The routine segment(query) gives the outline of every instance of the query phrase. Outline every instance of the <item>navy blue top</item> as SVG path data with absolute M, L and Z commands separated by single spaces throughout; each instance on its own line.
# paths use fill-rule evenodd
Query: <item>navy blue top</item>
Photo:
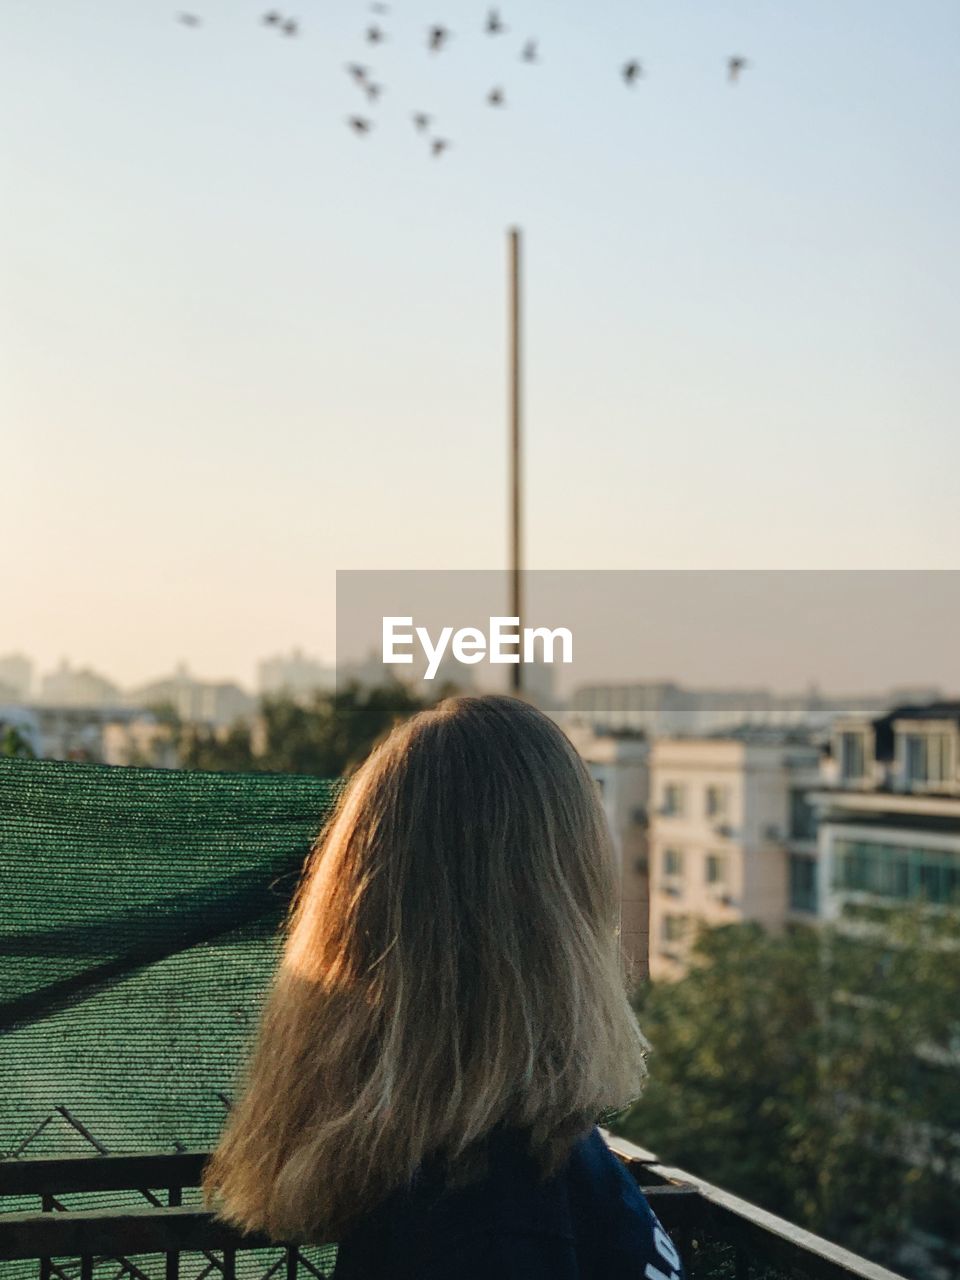
M 595 1127 L 574 1146 L 562 1172 L 543 1182 L 519 1131 L 499 1131 L 489 1136 L 490 1173 L 471 1185 L 444 1192 L 438 1166 L 426 1161 L 409 1188 L 397 1189 L 341 1239 L 333 1280 L 620 1280 L 683 1280 L 684 1272 L 674 1246 L 629 1173 Z

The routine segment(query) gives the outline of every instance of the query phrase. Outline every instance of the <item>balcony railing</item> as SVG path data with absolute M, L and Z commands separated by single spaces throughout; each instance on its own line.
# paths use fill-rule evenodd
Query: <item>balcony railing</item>
M 206 1152 L 155 1156 L 102 1156 L 0 1161 L 0 1197 L 37 1198 L 40 1212 L 0 1212 L 0 1275 L 37 1276 L 39 1280 L 91 1280 L 108 1272 L 116 1280 L 201 1280 L 205 1277 L 301 1280 L 326 1274 L 294 1243 L 280 1245 L 255 1235 L 241 1235 L 196 1204 L 183 1204 L 184 1192 L 198 1187 Z M 642 1190 L 677 1245 L 691 1280 L 776 1280 L 798 1277 L 815 1280 L 903 1280 L 893 1272 L 855 1255 L 683 1171 L 661 1165 L 652 1153 L 605 1133 L 608 1142 Z M 143 1203 L 132 1207 L 69 1209 L 61 1203 L 64 1195 L 95 1192 L 138 1193 Z M 16 1273 L 1 1264 L 21 1261 Z

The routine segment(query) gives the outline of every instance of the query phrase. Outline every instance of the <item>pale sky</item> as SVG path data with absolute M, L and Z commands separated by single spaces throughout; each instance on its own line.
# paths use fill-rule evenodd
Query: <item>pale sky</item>
M 296 0 L 302 35 L 288 40 L 258 22 L 266 0 L 184 0 L 205 22 L 189 30 L 161 0 L 0 0 L 0 480 L 6 527 L 0 550 L 0 653 L 24 649 L 46 670 L 63 655 L 129 684 L 167 671 L 182 657 L 201 675 L 251 680 L 256 659 L 295 645 L 333 659 L 335 569 L 497 569 L 506 557 L 505 231 L 518 223 L 526 237 L 528 557 L 533 568 L 959 568 L 960 265 L 955 242 L 960 189 L 960 9 L 954 0 L 755 0 L 500 0 L 507 36 L 484 37 L 485 2 L 399 0 L 379 19 L 359 0 Z M 452 149 L 434 161 L 409 119 L 413 109 L 433 112 Z M 378 106 L 366 105 L 342 64 L 365 61 L 386 87 Z M 455 33 L 442 55 L 426 51 L 426 27 L 440 19 Z M 640 57 L 647 74 L 631 91 L 617 73 L 627 57 Z M 343 119 L 357 109 L 376 121 L 369 137 L 353 137 Z M 725 59 L 738 52 L 751 61 L 738 86 L 727 84 Z M 390 40 L 374 49 L 361 37 L 370 20 L 381 23 Z M 517 54 L 535 34 L 543 61 L 528 67 Z M 505 110 L 484 105 L 492 86 L 504 86 Z

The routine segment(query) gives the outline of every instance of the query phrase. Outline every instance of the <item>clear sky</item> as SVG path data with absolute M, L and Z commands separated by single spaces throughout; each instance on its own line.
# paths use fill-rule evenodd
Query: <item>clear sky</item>
M 264 0 L 184 0 L 204 24 L 188 29 L 163 0 L 0 0 L 0 481 L 6 525 L 0 548 L 0 652 L 23 648 L 46 667 L 64 655 L 132 683 L 187 659 L 199 674 L 251 678 L 256 658 L 294 645 L 333 658 L 335 569 L 497 568 L 505 559 L 505 228 L 516 222 L 526 233 L 528 557 L 535 568 L 958 568 L 960 524 L 960 259 L 955 248 L 960 191 L 960 9 L 954 0 L 594 0 L 501 0 L 506 36 L 484 36 L 484 2 L 399 0 L 380 18 L 359 0 L 296 0 L 302 34 L 291 40 L 260 24 Z M 409 118 L 418 108 L 434 113 L 450 152 L 433 160 Z M 385 93 L 369 107 L 343 68 L 352 58 L 370 64 Z M 426 50 L 426 28 L 441 19 L 455 34 L 439 56 Z M 725 59 L 738 52 L 751 61 L 737 86 L 727 83 Z M 368 137 L 353 136 L 344 118 L 358 109 L 376 122 Z M 617 69 L 637 55 L 647 75 L 627 89 Z M 530 67 L 517 56 L 526 37 L 539 37 L 541 62 Z M 389 35 L 377 48 L 362 39 L 371 20 Z M 495 111 L 483 99 L 502 84 L 508 105 Z

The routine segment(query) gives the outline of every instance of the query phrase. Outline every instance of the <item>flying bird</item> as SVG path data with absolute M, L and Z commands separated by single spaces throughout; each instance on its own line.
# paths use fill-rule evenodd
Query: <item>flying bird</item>
M 349 75 L 359 84 L 365 84 L 368 73 L 368 69 L 360 64 L 351 63 L 346 65 L 346 69 Z
M 440 51 L 444 46 L 451 33 L 441 25 L 430 27 L 428 44 L 431 51 Z
M 622 75 L 625 81 L 629 85 L 633 85 L 636 81 L 643 73 L 642 67 L 639 61 L 633 59 L 625 63 L 622 69 Z
M 423 132 L 427 131 L 432 119 L 431 115 L 421 112 L 413 113 L 412 119 L 417 130 Z
M 277 10 L 272 10 L 265 13 L 262 18 L 263 24 L 272 26 L 276 26 L 280 24 L 282 20 L 282 16 Z
M 368 133 L 372 128 L 372 123 L 363 117 L 353 116 L 347 118 L 347 123 L 359 136 Z
M 492 35 L 503 34 L 506 30 L 497 9 L 491 9 L 488 13 L 485 26 L 485 30 L 488 35 Z
M 438 138 L 433 140 L 431 147 L 432 154 L 436 157 L 439 157 L 452 144 L 447 140 Z
M 735 55 L 728 58 L 728 80 L 732 83 L 738 82 L 740 73 L 750 65 L 746 58 L 739 55 Z
M 371 11 L 379 15 L 385 15 L 390 12 L 389 5 L 382 3 L 373 3 L 369 6 Z
M 368 97 L 372 101 L 376 101 L 379 97 L 383 90 L 383 86 L 377 83 L 370 82 L 366 82 L 364 86 Z
M 178 16 L 178 21 L 182 24 L 189 27 L 195 28 L 201 26 L 201 20 L 199 16 L 193 13 L 181 12 Z
M 383 42 L 386 37 L 380 27 L 376 25 L 372 25 L 367 29 L 366 38 L 369 43 L 375 44 Z
M 534 63 L 538 61 L 538 42 L 535 40 L 529 40 L 524 46 L 520 57 L 525 61 L 530 63 Z
M 286 22 L 282 23 L 281 28 L 282 32 L 286 35 L 292 37 L 298 35 L 299 27 L 297 21 L 293 19 L 288 19 Z
M 490 106 L 498 107 L 503 106 L 505 102 L 503 90 L 498 87 L 491 90 L 487 96 L 487 101 Z

